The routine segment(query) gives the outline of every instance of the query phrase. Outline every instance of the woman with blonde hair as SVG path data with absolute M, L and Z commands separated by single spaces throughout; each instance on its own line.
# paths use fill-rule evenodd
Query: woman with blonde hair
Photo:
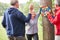
M 31 10 L 29 10 L 31 14 L 32 15 L 30 20 L 28 24 L 27 22 L 26 32 L 27 38 L 27 40 L 32 40 L 32 38 L 35 40 L 39 40 L 38 35 L 38 26 L 37 22 L 38 24 L 38 19 L 40 15 L 40 13 L 36 14 L 34 11 L 34 7 L 33 4 L 30 4 L 29 9 Z

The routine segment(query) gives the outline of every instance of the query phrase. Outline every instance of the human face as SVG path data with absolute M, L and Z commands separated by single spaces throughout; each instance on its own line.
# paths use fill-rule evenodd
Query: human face
M 19 2 L 17 2 L 16 5 L 17 8 L 19 8 Z
M 31 10 L 35 9 L 34 8 L 33 4 L 30 4 L 29 9 Z

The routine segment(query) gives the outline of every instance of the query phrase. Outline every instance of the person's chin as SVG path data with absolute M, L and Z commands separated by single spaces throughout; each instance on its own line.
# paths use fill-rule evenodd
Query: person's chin
M 19 8 L 18 6 L 17 8 Z

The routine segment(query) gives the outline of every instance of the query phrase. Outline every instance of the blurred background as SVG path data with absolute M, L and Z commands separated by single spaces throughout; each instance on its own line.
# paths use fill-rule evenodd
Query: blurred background
M 0 0 L 0 40 L 8 40 L 6 33 L 6 32 L 5 28 L 3 28 L 1 23 L 3 18 L 4 11 L 9 7 L 10 7 L 10 0 Z M 40 0 L 19 0 L 20 8 L 18 9 L 24 13 L 24 15 L 27 15 L 29 11 L 29 4 L 33 2 L 34 6 L 35 12 L 38 12 L 40 4 L 39 6 L 39 4 Z M 42 17 L 40 15 L 38 22 L 38 30 L 39 36 L 39 40 L 43 40 L 43 32 L 42 21 Z M 52 2 L 52 7 L 54 4 L 54 0 L 52 0 L 53 4 Z

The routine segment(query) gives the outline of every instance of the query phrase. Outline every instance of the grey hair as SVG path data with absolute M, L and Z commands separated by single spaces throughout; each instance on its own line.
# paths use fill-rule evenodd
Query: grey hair
M 55 0 L 55 4 L 59 5 L 60 7 L 60 0 Z
M 19 0 L 11 0 L 10 4 L 13 6 L 14 5 L 19 2 L 17 1 Z

